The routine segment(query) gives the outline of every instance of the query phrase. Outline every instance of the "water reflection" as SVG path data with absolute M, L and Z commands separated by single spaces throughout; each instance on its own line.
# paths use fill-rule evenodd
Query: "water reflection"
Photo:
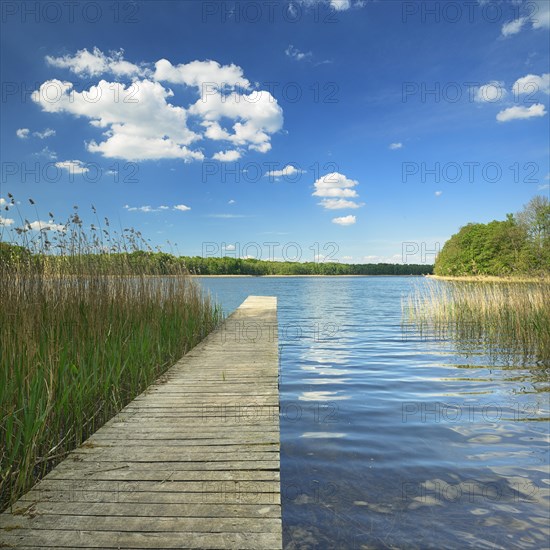
M 240 279 L 203 279 L 203 284 L 217 294 L 227 311 L 237 307 L 248 294 L 279 296 L 279 327 L 301 327 L 300 338 L 295 330 L 280 331 L 282 381 L 281 392 L 282 483 L 284 536 L 286 549 L 375 548 L 461 549 L 466 548 L 544 548 L 549 546 L 549 474 L 548 457 L 550 404 L 548 397 L 548 370 L 513 357 L 501 358 L 489 357 L 482 348 L 468 345 L 466 351 L 450 341 L 429 339 L 402 329 L 401 299 L 423 282 L 416 279 L 379 277 L 375 278 L 247 278 L 244 286 Z

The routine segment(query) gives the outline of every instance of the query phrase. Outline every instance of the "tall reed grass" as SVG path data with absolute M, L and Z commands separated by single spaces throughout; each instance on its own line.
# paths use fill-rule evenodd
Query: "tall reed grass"
M 21 226 L 9 233 L 0 226 L 0 242 L 16 242 L 35 254 L 5 252 L 0 258 L 0 509 L 7 507 L 59 461 L 156 379 L 164 371 L 204 337 L 221 319 L 220 309 L 200 294 L 200 289 L 180 267 L 169 273 L 154 273 L 146 263 L 137 261 L 129 252 L 144 249 L 144 259 L 151 252 L 139 233 L 130 229 L 118 234 L 110 232 L 108 219 L 86 232 L 77 210 L 60 230 L 33 231 L 29 222 L 23 219 Z
M 450 338 L 460 345 L 461 350 L 482 348 L 493 356 L 520 357 L 524 363 L 532 362 L 546 367 L 550 367 L 550 282 L 528 283 L 505 283 L 428 281 L 403 302 L 403 318 L 405 323 L 413 327 L 423 335 L 444 339 Z

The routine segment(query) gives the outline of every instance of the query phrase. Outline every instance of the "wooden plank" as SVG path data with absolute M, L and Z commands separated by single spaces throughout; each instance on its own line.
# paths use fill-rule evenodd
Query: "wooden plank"
M 279 519 L 272 518 L 232 518 L 162 517 L 93 516 L 69 515 L 53 515 L 41 514 L 33 518 L 8 516 L 0 517 L 0 529 L 35 529 L 40 530 L 49 529 L 55 524 L 57 530 L 75 530 L 85 522 L 89 530 L 104 531 L 133 532 L 186 532 L 221 533 L 276 533 L 280 527 Z
M 136 532 L 129 533 L 121 532 L 109 532 L 77 529 L 68 531 L 63 530 L 15 529 L 8 532 L 2 532 L 2 542 L 13 547 L 17 547 L 21 544 L 28 546 L 42 548 L 113 548 L 128 549 L 132 548 L 147 549 L 204 549 L 237 548 L 245 550 L 268 550 L 281 548 L 279 533 L 217 533 L 183 532 L 174 533 Z
M 146 506 L 140 503 L 104 503 L 54 502 L 47 501 L 33 503 L 25 502 L 14 506 L 12 511 L 14 519 L 21 517 L 35 517 L 39 515 L 61 515 L 97 516 L 152 517 L 167 517 L 190 518 L 194 517 L 221 518 L 280 518 L 281 512 L 280 505 L 268 505 L 246 504 L 231 505 L 227 504 L 160 504 L 150 503 Z
M 70 455 L 5 513 L 0 515 L 0 547 L 33 548 L 100 548 L 109 549 L 198 548 L 282 549 L 280 482 L 280 451 L 276 298 L 250 296 L 223 324 Z
M 71 468 L 65 470 L 58 468 L 51 472 L 47 479 L 52 480 L 60 479 L 65 480 L 84 480 L 89 479 L 102 481 L 117 480 L 140 481 L 163 481 L 167 480 L 178 481 L 274 481 L 280 482 L 280 475 L 279 471 L 263 470 L 209 471 L 182 471 L 141 469 L 124 466 L 107 469 L 99 468 L 100 464 L 96 463 L 91 468 L 81 469 Z

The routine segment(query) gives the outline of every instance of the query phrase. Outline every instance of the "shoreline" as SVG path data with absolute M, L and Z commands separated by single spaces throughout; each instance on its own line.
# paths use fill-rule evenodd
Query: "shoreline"
M 469 282 L 503 283 L 546 283 L 550 284 L 550 276 L 538 277 L 510 277 L 488 276 L 452 276 L 430 275 L 426 275 L 425 277 L 436 280 L 444 281 Z
M 370 275 L 349 274 L 335 275 L 309 274 L 277 275 L 245 275 L 241 274 L 229 275 L 204 275 L 190 274 L 189 276 L 193 278 L 241 278 L 239 277 L 248 278 L 288 278 L 311 277 L 322 277 L 326 278 L 345 277 L 424 277 L 428 275 L 401 275 L 403 274 L 395 275 L 390 274 Z

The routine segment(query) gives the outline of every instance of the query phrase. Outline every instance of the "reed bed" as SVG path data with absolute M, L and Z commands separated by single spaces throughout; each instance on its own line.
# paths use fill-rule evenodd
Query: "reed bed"
M 145 261 L 138 261 L 131 253 L 142 248 L 143 242 L 139 233 L 129 229 L 117 237 L 108 230 L 93 229 L 91 235 L 85 232 L 80 217 L 76 214 L 51 238 L 52 231 L 34 232 L 25 224 L 8 235 L 0 231 L 0 243 L 17 237 L 24 248 L 0 255 L 0 293 L 2 305 L 0 309 L 0 510 L 6 508 L 72 450 L 140 393 L 220 322 L 220 311 L 181 268 L 155 273 Z M 144 250 L 142 259 L 154 253 Z
M 403 318 L 405 323 L 413 327 L 425 336 L 456 341 L 462 351 L 470 349 L 483 349 L 493 356 L 520 357 L 525 364 L 530 362 L 546 367 L 550 366 L 550 282 L 515 283 L 461 282 L 426 281 L 428 282 L 403 301 Z

